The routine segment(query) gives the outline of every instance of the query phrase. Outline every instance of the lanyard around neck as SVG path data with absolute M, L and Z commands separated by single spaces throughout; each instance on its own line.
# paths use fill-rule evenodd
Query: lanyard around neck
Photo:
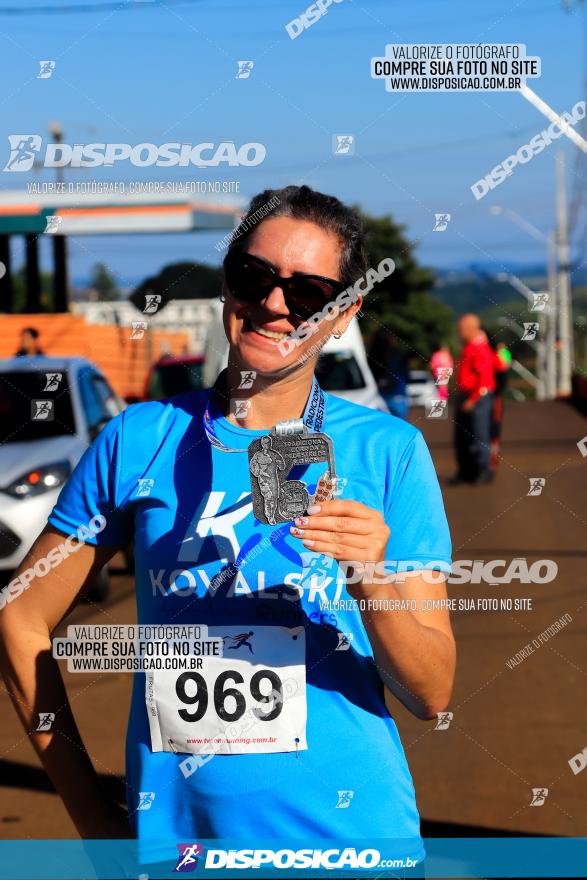
M 309 430 L 317 432 L 322 431 L 325 413 L 325 399 L 324 394 L 314 376 L 310 394 L 302 420 L 298 420 L 306 425 Z M 210 404 L 215 390 L 211 388 L 206 404 L 203 417 L 203 425 L 205 433 L 212 446 L 223 452 L 230 453 L 246 453 L 249 448 L 240 449 L 228 447 L 218 438 L 210 412 Z M 282 423 L 277 423 L 276 428 L 277 430 Z

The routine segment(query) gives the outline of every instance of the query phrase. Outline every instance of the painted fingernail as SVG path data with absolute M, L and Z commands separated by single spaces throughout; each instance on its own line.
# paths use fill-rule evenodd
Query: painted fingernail
M 304 534 L 304 530 L 299 528 L 293 527 L 291 527 L 290 530 L 291 533 L 296 536 L 301 536 Z
M 301 542 L 305 545 L 303 546 L 309 547 L 314 546 L 315 541 L 306 539 Z
M 296 525 L 301 527 L 306 526 L 308 522 L 308 518 L 306 517 L 297 517 L 294 521 Z
M 307 509 L 307 513 L 310 515 L 319 513 L 321 509 L 320 505 L 312 505 Z

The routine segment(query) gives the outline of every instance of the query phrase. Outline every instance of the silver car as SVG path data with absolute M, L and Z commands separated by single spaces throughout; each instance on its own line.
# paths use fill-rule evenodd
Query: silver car
M 431 373 L 425 370 L 410 370 L 408 376 L 407 392 L 409 407 L 419 406 L 428 407 L 438 396 L 438 390 Z
M 93 364 L 82 358 L 33 356 L 0 360 L 0 575 L 4 584 L 19 565 L 44 526 L 61 489 L 85 450 L 106 423 L 124 409 L 124 404 L 113 390 L 104 376 Z M 106 572 L 98 581 L 96 598 L 106 590 Z

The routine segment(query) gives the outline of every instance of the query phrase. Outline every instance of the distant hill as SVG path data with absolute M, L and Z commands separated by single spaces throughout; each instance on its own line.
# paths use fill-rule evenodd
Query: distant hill
M 436 285 L 433 292 L 435 296 L 452 309 L 456 316 L 470 311 L 481 313 L 497 305 L 511 300 L 516 295 L 509 283 L 490 280 L 472 279 L 446 280 Z
M 510 264 L 506 267 L 496 266 L 494 262 L 485 261 L 451 269 L 436 270 L 437 281 L 433 292 L 435 297 L 452 309 L 456 315 L 471 311 L 481 313 L 494 313 L 507 302 L 524 304 L 524 298 L 506 280 L 497 280 L 501 271 L 507 271 L 521 280 L 531 289 L 537 291 L 546 289 L 547 283 L 545 267 L 539 264 Z M 587 284 L 587 268 L 581 267 L 572 271 L 572 285 L 576 296 L 577 289 Z

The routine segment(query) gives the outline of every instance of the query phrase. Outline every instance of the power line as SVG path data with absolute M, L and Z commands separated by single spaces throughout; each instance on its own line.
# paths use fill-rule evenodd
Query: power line
M 143 9 L 173 5 L 189 5 L 202 2 L 202 0 L 111 0 L 104 2 L 99 2 L 52 5 L 41 5 L 25 7 L 14 6 L 10 7 L 0 7 L 0 15 L 7 15 L 22 16 L 42 14 L 73 14 L 117 10 L 122 11 L 132 9 Z

